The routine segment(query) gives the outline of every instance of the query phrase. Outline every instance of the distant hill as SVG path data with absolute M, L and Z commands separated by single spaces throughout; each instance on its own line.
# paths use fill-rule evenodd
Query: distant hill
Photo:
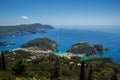
M 46 30 L 50 30 L 55 28 L 50 25 L 43 25 L 39 23 L 35 23 L 33 24 L 26 24 L 11 26 L 0 26 L 0 36 L 12 36 L 24 34 L 38 33 L 46 33 Z

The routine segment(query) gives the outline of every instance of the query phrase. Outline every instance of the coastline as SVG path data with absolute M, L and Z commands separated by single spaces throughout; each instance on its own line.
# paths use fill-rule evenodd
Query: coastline
M 85 31 L 81 30 L 77 30 L 65 29 L 60 30 L 56 29 L 53 30 L 55 31 L 51 31 L 51 29 L 48 33 L 44 34 L 34 34 L 24 35 L 20 35 L 13 37 L 0 37 L 0 40 L 5 41 L 12 41 L 10 42 L 15 41 L 16 43 L 17 44 L 10 46 L 12 47 L 7 48 L 4 46 L 0 46 L 1 51 L 4 50 L 9 50 L 19 48 L 21 44 L 23 44 L 30 40 L 34 39 L 35 38 L 39 37 L 43 38 L 44 37 L 48 37 L 54 40 L 59 44 L 60 44 L 58 48 L 60 50 L 66 51 L 69 47 L 70 48 L 71 45 L 79 41 L 85 41 L 89 42 L 93 44 L 100 43 L 104 45 L 104 47 L 109 47 L 111 50 L 107 52 L 106 52 L 101 56 L 106 57 L 112 57 L 113 61 L 118 63 L 119 61 L 120 63 L 120 53 L 119 55 L 120 51 L 119 46 L 120 45 L 119 40 L 120 42 L 120 36 L 116 35 L 111 34 L 113 35 L 111 35 L 107 33 L 95 32 L 91 32 L 93 31 L 89 32 L 84 30 Z M 75 35 L 79 34 L 80 34 L 81 37 L 75 36 Z M 92 34 L 96 34 L 95 36 L 89 37 L 90 35 L 94 35 Z M 57 36 L 59 36 L 59 40 L 58 41 Z M 85 33 L 85 35 L 81 35 L 83 34 Z M 64 35 L 65 34 L 67 35 Z M 72 35 L 69 35 L 70 34 Z M 104 37 L 105 36 L 107 37 Z

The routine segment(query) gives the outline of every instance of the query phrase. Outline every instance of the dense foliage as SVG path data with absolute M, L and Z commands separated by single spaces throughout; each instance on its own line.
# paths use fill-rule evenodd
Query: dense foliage
M 105 51 L 104 47 L 100 44 L 93 45 L 86 42 L 80 42 L 82 43 L 77 43 L 73 45 L 72 46 L 67 52 L 69 52 L 75 54 L 84 54 L 88 56 L 91 55 L 95 55 L 99 53 L 97 52 L 104 52 Z
M 27 56 L 26 58 L 25 55 L 32 56 L 30 55 L 38 56 L 36 55 L 41 53 L 30 53 L 23 51 L 15 51 L 15 54 L 12 50 L 11 52 L 7 51 L 9 52 L 5 52 L 5 56 L 7 67 L 7 72 L 4 73 L 9 75 L 5 78 L 7 79 L 8 77 L 12 79 L 8 79 L 9 80 L 14 80 L 14 74 L 18 80 L 33 80 L 33 79 L 37 80 L 41 79 L 39 80 L 120 80 L 120 64 L 114 63 L 113 63 L 111 58 L 97 58 L 89 60 L 82 62 L 81 62 L 77 59 L 75 57 L 70 59 L 63 57 L 58 56 L 50 53 L 46 54 L 47 53 L 39 55 L 36 59 L 31 59 L 31 61 L 27 61 Z M 2 80 L 3 77 L 6 76 L 6 75 L 3 76 L 4 72 L 0 71 L 0 76 L 1 80 Z M 23 58 L 16 58 L 15 57 L 17 57 L 17 54 L 21 54 L 20 53 L 22 54 L 18 56 L 21 57 L 24 56 Z M 15 73 L 16 71 L 17 69 L 19 72 L 20 73 Z M 12 59 L 13 57 L 15 58 L 13 61 Z M 84 78 L 80 77 L 83 76 L 84 76 Z M 13 56 L 9 56 L 12 54 Z M 22 68 L 22 70 L 18 70 Z M 84 73 L 86 74 L 81 74 Z M 0 61 L 1 63 L 1 59 Z
M 45 51 L 49 50 L 53 51 L 57 51 L 57 43 L 54 41 L 47 38 L 36 38 L 36 39 L 29 41 L 21 46 L 22 48 L 26 48 L 33 47 L 34 49 L 45 50 Z
M 11 36 L 15 35 L 24 34 L 37 33 L 37 32 L 40 33 L 45 33 L 46 31 L 46 30 L 50 29 L 54 29 L 52 26 L 48 25 L 44 25 L 37 23 L 33 24 L 27 24 L 23 25 L 9 26 L 0 26 L 0 36 Z
M 4 53 L 2 51 L 1 56 L 1 70 L 6 71 L 7 67 L 6 69 L 6 63 Z
M 80 42 L 82 43 L 77 43 L 73 45 L 72 46 L 68 51 L 69 52 L 76 54 L 97 54 L 97 50 L 90 44 L 86 42 Z
M 15 80 L 15 76 L 9 72 L 5 71 L 0 71 L 0 80 Z
M 17 60 L 16 63 L 15 65 L 14 63 L 14 67 L 13 65 L 12 70 L 13 74 L 15 74 L 17 76 L 25 74 L 26 70 L 26 66 L 25 61 L 24 59 L 19 59 L 21 60 Z

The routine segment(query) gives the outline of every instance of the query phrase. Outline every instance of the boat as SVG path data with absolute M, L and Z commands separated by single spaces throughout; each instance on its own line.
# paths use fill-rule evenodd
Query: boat
M 8 48 L 12 46 L 13 45 L 7 45 L 6 47 Z

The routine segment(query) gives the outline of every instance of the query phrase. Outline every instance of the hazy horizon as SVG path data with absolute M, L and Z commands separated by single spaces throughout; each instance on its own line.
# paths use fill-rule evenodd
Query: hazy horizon
M 120 32 L 119 31 L 120 31 L 120 25 L 51 25 L 51 24 L 47 24 L 50 25 L 56 29 L 73 29 L 73 30 L 88 30 L 88 31 L 100 31 L 100 32 L 115 33 L 115 34 L 118 34 L 119 36 Z M 0 26 L 15 26 L 15 25 L 0 25 Z M 16 25 L 30 25 L 28 23 L 27 24 L 16 24 Z M 35 23 L 30 23 L 30 24 L 35 24 Z M 40 23 L 40 24 L 44 25 L 44 24 Z M 45 24 L 45 25 L 47 25 Z

